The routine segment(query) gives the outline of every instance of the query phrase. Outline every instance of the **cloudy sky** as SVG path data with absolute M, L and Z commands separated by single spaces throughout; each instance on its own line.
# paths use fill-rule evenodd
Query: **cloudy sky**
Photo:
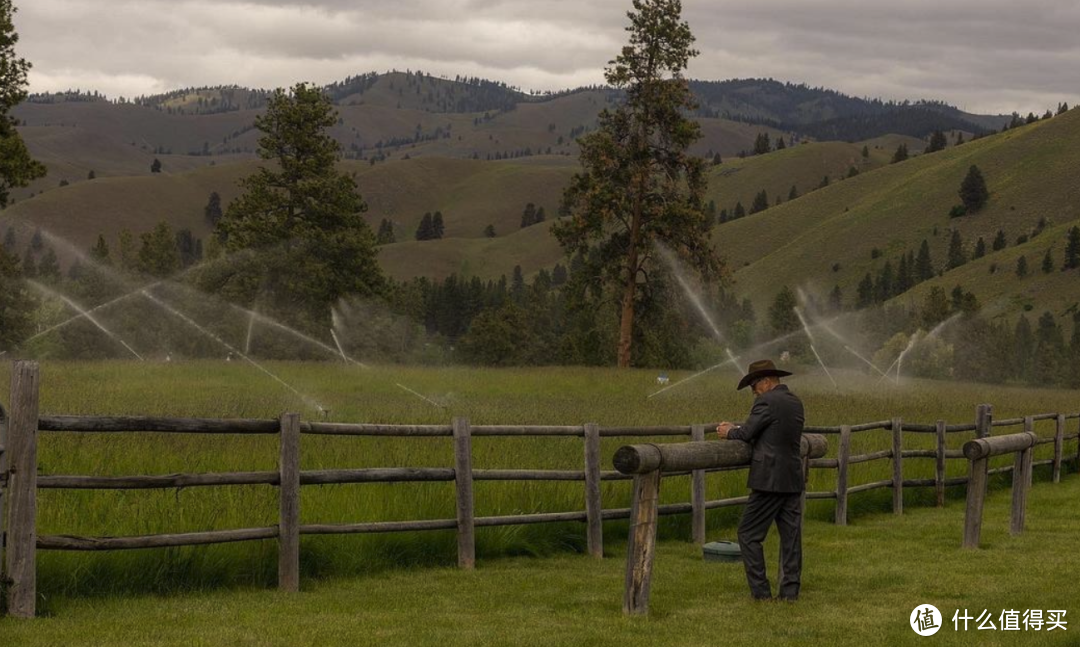
M 473 74 L 530 89 L 558 89 L 601 82 L 603 67 L 622 47 L 628 0 L 102 0 L 15 0 L 20 55 L 32 61 L 31 90 L 96 89 L 113 97 L 155 93 L 195 85 L 233 84 L 270 88 L 303 80 L 324 83 L 367 71 L 418 69 L 437 75 Z M 703 79 L 767 77 L 828 87 L 858 96 L 942 99 L 973 112 L 1041 111 L 1062 101 L 1080 102 L 1080 0 L 682 0 L 701 55 L 691 63 L 690 76 Z

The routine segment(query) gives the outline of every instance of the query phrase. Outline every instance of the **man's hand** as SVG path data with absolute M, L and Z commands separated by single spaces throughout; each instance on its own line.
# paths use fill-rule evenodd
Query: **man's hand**
M 735 426 L 732 422 L 724 421 L 718 425 L 717 430 L 717 434 L 720 439 L 726 439 L 729 433 Z

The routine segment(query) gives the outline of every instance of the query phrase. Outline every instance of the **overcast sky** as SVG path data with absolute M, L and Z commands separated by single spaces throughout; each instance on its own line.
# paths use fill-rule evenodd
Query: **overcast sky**
M 552 90 L 602 82 L 603 68 L 625 41 L 624 27 L 631 0 L 309 0 L 17 0 L 18 53 L 32 62 L 31 92 L 94 88 L 112 97 L 156 93 L 188 86 L 227 84 L 271 88 L 303 80 L 324 83 L 367 71 L 418 69 L 437 75 L 476 75 L 529 89 Z M 894 99 L 942 99 L 972 112 L 1042 111 L 1063 101 L 1080 102 L 1080 0 L 684 0 L 684 12 L 702 53 L 691 64 L 689 76 L 702 79 L 765 77 L 824 86 L 853 95 Z

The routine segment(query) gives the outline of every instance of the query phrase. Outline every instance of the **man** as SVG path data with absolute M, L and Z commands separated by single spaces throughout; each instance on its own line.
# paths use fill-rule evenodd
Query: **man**
M 801 436 L 804 424 L 804 409 L 800 399 L 778 380 L 792 373 L 777 369 L 771 360 L 761 360 L 751 364 L 738 386 L 739 391 L 749 385 L 756 397 L 750 415 L 745 424 L 737 426 L 725 420 L 716 428 L 719 438 L 745 441 L 753 446 L 747 486 L 752 490 L 738 527 L 738 539 L 751 594 L 756 600 L 772 599 L 770 583 L 767 578 L 762 544 L 774 520 L 780 533 L 782 570 L 778 599 L 792 601 L 798 598 L 800 588 L 802 499 L 805 484 L 800 453 Z

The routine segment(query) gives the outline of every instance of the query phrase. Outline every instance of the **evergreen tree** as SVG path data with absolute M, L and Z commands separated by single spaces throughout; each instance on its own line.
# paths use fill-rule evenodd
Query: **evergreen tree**
M 557 287 L 563 285 L 567 282 L 568 276 L 566 268 L 561 264 L 556 264 L 552 272 L 552 285 Z
M 525 292 L 525 283 L 522 269 L 520 265 L 515 265 L 513 271 L 510 289 L 510 293 L 511 297 L 514 301 L 519 303 L 523 300 Z
M 1027 276 L 1028 270 L 1028 266 L 1026 256 L 1020 256 L 1017 261 L 1016 268 L 1015 272 L 1017 277 L 1023 278 Z
M 181 267 L 186 268 L 195 264 L 201 260 L 201 254 L 197 250 L 196 239 L 190 229 L 184 229 L 176 233 L 175 240 Z
M 381 221 L 376 237 L 376 245 L 382 245 L 391 244 L 396 242 L 396 238 L 392 224 L 389 220 L 384 218 Z
M 614 109 L 601 111 L 598 128 L 579 140 L 581 171 L 574 176 L 563 197 L 570 217 L 561 220 L 552 230 L 567 253 L 598 249 L 601 268 L 609 282 L 619 286 L 620 299 L 617 359 L 619 367 L 629 367 L 638 305 L 646 306 L 654 273 L 644 271 L 655 241 L 664 243 L 707 280 L 720 274 L 722 266 L 709 240 L 711 225 L 702 206 L 707 181 L 702 160 L 686 151 L 700 136 L 700 126 L 687 116 L 696 103 L 683 74 L 690 58 L 696 55 L 689 26 L 681 20 L 681 3 L 677 0 L 634 0 L 628 43 L 607 69 L 604 77 L 610 86 L 623 92 L 623 102 Z
M 96 174 L 94 170 L 90 170 L 87 175 L 87 179 L 90 180 L 96 179 Z
M 536 209 L 534 203 L 528 202 L 523 211 L 521 221 L 521 228 L 525 228 L 537 223 L 536 222 Z
M 830 312 L 837 313 L 843 311 L 843 295 L 840 287 L 837 283 L 829 294 L 829 304 Z
M 441 211 L 436 211 L 432 217 L 432 233 L 434 239 L 443 239 L 445 230 L 443 216 Z
M 778 336 L 798 330 L 801 324 L 795 311 L 797 301 L 795 293 L 785 285 L 777 294 L 768 312 L 770 326 L 773 333 Z
M 150 169 L 152 173 L 161 173 L 162 169 L 162 165 L 161 161 L 156 157 L 152 162 Z
M 973 255 L 973 259 L 977 259 L 981 258 L 986 255 L 986 244 L 982 236 L 980 236 L 977 241 Z
M 26 279 L 31 280 L 37 278 L 37 268 L 32 249 L 28 247 L 24 255 L 22 262 L 21 274 Z
M 27 73 L 31 66 L 25 59 L 17 57 L 14 48 L 18 40 L 12 17 L 16 10 L 11 0 L 0 0 L 0 209 L 5 208 L 9 203 L 11 189 L 28 186 L 33 180 L 46 176 L 46 167 L 32 158 L 16 127 L 18 122 L 16 118 L 10 115 L 10 111 L 27 97 Z
M 741 201 L 738 201 L 733 211 L 733 219 L 737 220 L 738 219 L 745 217 L 746 213 L 745 209 L 741 203 Z
M 781 136 L 777 138 L 775 148 L 777 151 L 786 149 L 786 145 L 783 137 Z
M 217 227 L 223 216 L 220 195 L 215 191 L 210 194 L 207 205 L 204 208 L 204 220 L 213 228 Z
M 1065 256 L 1063 266 L 1063 270 L 1075 269 L 1080 266 L 1080 227 L 1074 226 L 1069 230 L 1065 249 Z
M 1052 313 L 1047 310 L 1038 320 L 1035 335 L 1036 346 L 1033 359 L 1033 377 L 1037 383 L 1056 384 L 1063 382 L 1065 377 L 1065 367 L 1063 363 L 1065 346 L 1063 334 Z
M 287 92 L 278 88 L 270 98 L 265 112 L 254 121 L 262 135 L 259 141 L 259 158 L 273 163 L 241 181 L 244 194 L 232 201 L 219 225 L 228 251 L 255 250 L 249 263 L 240 263 L 230 276 L 213 275 L 213 291 L 225 292 L 236 300 L 252 304 L 261 285 L 271 292 L 270 309 L 280 311 L 285 318 L 324 331 L 329 324 L 330 307 L 346 295 L 369 297 L 384 294 L 387 282 L 376 260 L 375 236 L 360 214 L 367 209 L 352 176 L 337 169 L 340 146 L 326 131 L 338 122 L 332 102 L 319 88 L 300 83 Z
M 432 216 L 431 212 L 426 212 L 422 218 L 415 235 L 415 239 L 419 241 L 433 240 L 434 236 L 434 232 Z
M 127 272 L 132 273 L 139 271 L 138 253 L 133 235 L 128 229 L 121 229 L 118 235 L 118 255 L 120 268 Z
M 934 153 L 945 149 L 947 145 L 947 139 L 944 133 L 940 129 L 933 132 L 930 138 L 927 146 L 924 152 L 927 153 Z
M 30 242 L 30 247 L 35 253 L 39 253 L 43 250 L 44 242 L 43 234 L 40 227 L 35 229 Z
M 750 214 L 754 214 L 766 210 L 769 206 L 767 194 L 764 189 L 757 194 L 756 194 L 750 210 Z
M 788 201 L 794 200 L 799 197 L 797 189 L 795 185 L 792 185 L 788 195 Z
M 895 294 L 902 294 L 914 286 L 913 268 L 908 263 L 908 256 L 902 254 L 900 257 L 895 284 Z
M 892 264 L 887 260 L 879 275 L 875 288 L 875 300 L 878 302 L 884 302 L 888 300 L 893 296 L 894 284 L 894 278 Z
M 893 156 L 890 163 L 897 163 L 902 162 L 908 159 L 909 155 L 907 146 L 902 142 L 898 147 Z
M 722 159 L 720 153 L 717 153 L 713 156 L 712 161 L 712 165 L 715 166 L 722 164 Z
M 754 146 L 754 154 L 759 155 L 768 154 L 771 150 L 771 145 L 768 133 L 762 132 L 757 135 Z
M 1006 235 L 1003 230 L 999 229 L 992 243 L 992 251 L 999 251 L 1007 247 L 1007 240 Z
M 864 277 L 860 282 L 857 289 L 856 307 L 860 309 L 872 305 L 874 301 L 874 284 L 870 273 L 866 273 Z
M 53 247 L 46 245 L 36 268 L 36 277 L 43 282 L 54 285 L 60 282 L 61 276 L 61 271 L 58 258 Z
M 1053 272 L 1055 268 L 1051 250 L 1047 248 L 1042 264 L 1042 270 L 1044 274 L 1049 274 Z
M 950 304 L 945 292 L 941 287 L 936 285 L 932 286 L 924 299 L 920 314 L 922 326 L 929 331 L 950 316 Z
M 830 179 L 828 175 L 825 175 L 822 180 L 818 187 L 819 189 L 822 188 L 828 187 L 830 183 Z
M 933 267 L 928 241 L 924 239 L 921 244 L 915 264 L 915 280 L 920 283 L 934 277 L 935 273 Z
M 1022 381 L 1030 380 L 1033 364 L 1033 357 L 1036 345 L 1036 341 L 1030 323 L 1022 313 L 1018 320 L 1013 334 L 1014 342 L 1014 349 L 1013 366 L 1017 377 Z
M 496 232 L 493 224 L 488 224 L 484 229 L 483 233 L 486 238 L 492 238 L 496 237 Z
M 863 159 L 868 159 L 870 155 L 870 153 L 867 145 L 864 145 L 861 152 L 861 155 Z
M 852 178 L 859 175 L 860 171 L 854 165 L 850 166 L 847 174 L 847 178 Z
M 546 219 L 546 213 L 544 207 L 540 206 L 537 210 L 535 216 L 535 223 L 538 224 L 544 222 Z M 715 210 L 715 202 L 713 205 Z
M 167 222 L 161 221 L 152 231 L 141 235 L 141 245 L 138 253 L 139 267 L 142 272 L 149 275 L 161 278 L 167 277 L 176 272 L 182 265 L 180 254 L 176 244 L 176 238 Z
M 954 269 L 964 265 L 967 261 L 967 256 L 959 230 L 953 229 L 948 250 L 947 269 Z
M 0 291 L 0 351 L 9 351 L 29 336 L 34 328 L 34 313 L 37 307 L 36 300 L 23 281 L 23 275 L 19 268 L 18 258 L 4 247 L 0 247 L 0 283 L 3 287 Z M 0 38 L 4 31 L 0 28 Z M 0 54 L 4 51 L 0 47 Z
M 9 254 L 14 253 L 17 246 L 17 237 L 13 226 L 9 225 L 6 230 L 3 243 L 3 247 Z
M 990 195 L 984 178 L 977 166 L 972 165 L 962 183 L 958 192 L 962 202 L 968 213 L 974 213 L 982 209 L 989 199 Z

